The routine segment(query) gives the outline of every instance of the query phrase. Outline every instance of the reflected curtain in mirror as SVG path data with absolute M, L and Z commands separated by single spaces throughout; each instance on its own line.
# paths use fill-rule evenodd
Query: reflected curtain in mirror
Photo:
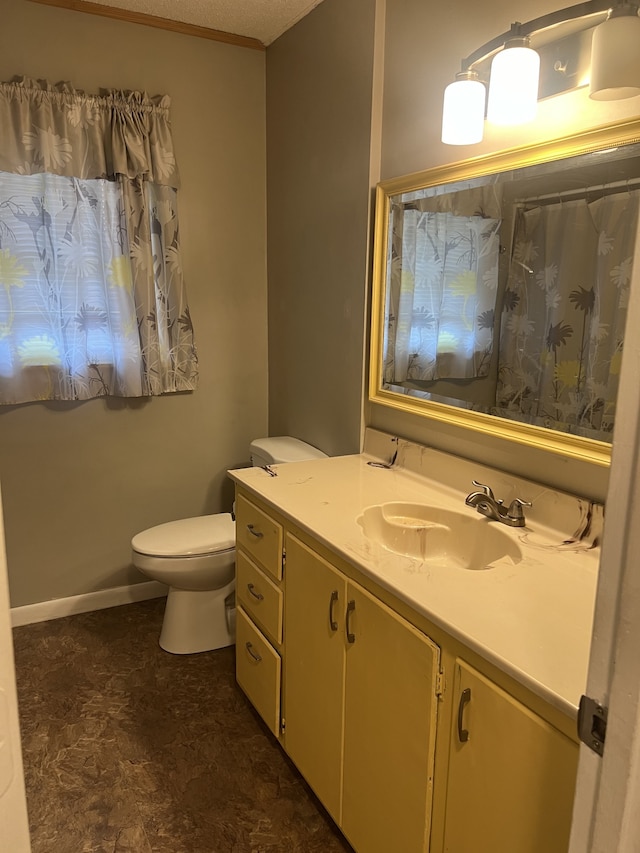
M 504 298 L 495 414 L 606 441 L 613 429 L 629 289 L 636 243 L 639 193 L 635 190 L 611 194 L 589 201 L 588 197 L 539 205 L 520 205 L 517 210 L 511 263 Z
M 499 237 L 500 220 L 483 213 L 463 215 L 449 199 L 450 210 L 443 210 L 439 200 L 417 200 L 399 203 L 392 215 L 393 227 L 390 233 L 390 260 L 384 371 L 384 381 L 394 385 L 409 380 L 465 379 L 486 376 L 493 349 L 495 311 L 498 280 Z

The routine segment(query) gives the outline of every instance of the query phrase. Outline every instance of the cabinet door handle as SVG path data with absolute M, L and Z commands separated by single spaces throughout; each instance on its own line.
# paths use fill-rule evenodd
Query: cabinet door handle
M 334 632 L 338 630 L 338 624 L 334 617 L 334 606 L 338 601 L 338 590 L 334 590 L 331 594 L 330 600 L 329 611 L 329 617 L 330 629 Z
M 355 610 L 356 604 L 355 600 L 350 600 L 347 604 L 345 622 L 347 642 L 351 644 L 355 642 L 356 638 L 354 633 L 351 632 L 350 627 L 350 619 L 351 615 Z
M 259 539 L 263 538 L 264 534 L 260 531 L 255 530 L 254 525 L 252 524 L 247 524 L 246 526 L 250 534 Z
M 245 645 L 248 652 L 252 659 L 258 662 L 262 662 L 262 657 L 257 653 L 253 651 L 253 646 L 251 642 L 247 641 Z
M 255 598 L 260 601 L 264 600 L 264 595 L 259 592 L 255 592 L 255 587 L 253 583 L 248 583 L 247 586 L 249 593 Z
M 469 731 L 463 728 L 463 717 L 465 706 L 471 701 L 471 692 L 470 688 L 465 688 L 461 694 L 459 702 L 457 723 L 458 735 L 459 741 L 462 743 L 467 742 L 469 737 Z

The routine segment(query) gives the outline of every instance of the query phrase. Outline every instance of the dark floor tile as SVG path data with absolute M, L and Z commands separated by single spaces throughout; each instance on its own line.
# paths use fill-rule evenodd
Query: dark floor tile
M 350 848 L 235 683 L 234 648 L 197 655 L 175 656 L 162 652 L 157 642 L 162 620 L 163 600 L 154 600 L 14 629 L 16 664 L 33 853 L 325 853 L 349 853 Z

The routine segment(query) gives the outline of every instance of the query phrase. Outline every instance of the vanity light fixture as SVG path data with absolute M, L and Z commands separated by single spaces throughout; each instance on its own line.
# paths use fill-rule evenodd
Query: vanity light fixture
M 535 119 L 537 100 L 590 83 L 590 97 L 597 100 L 611 100 L 640 95 L 640 0 L 588 0 L 523 23 L 515 22 L 509 30 L 486 43 L 462 60 L 461 70 L 445 91 L 443 111 L 442 140 L 445 144 L 466 145 L 480 142 L 483 136 L 486 90 L 489 86 L 487 120 L 498 125 L 517 125 Z

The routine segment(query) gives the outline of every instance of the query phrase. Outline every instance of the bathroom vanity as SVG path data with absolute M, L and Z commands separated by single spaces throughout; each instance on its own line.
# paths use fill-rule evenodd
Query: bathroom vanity
M 576 707 L 585 688 L 599 552 L 603 507 L 368 429 L 364 454 L 273 466 L 273 474 L 257 468 L 229 472 L 236 484 L 237 576 L 237 682 L 358 853 L 470 853 L 567 853 L 578 753 Z M 523 528 L 511 528 L 483 517 L 463 502 L 475 479 L 487 484 L 507 503 L 516 497 L 532 503 Z

